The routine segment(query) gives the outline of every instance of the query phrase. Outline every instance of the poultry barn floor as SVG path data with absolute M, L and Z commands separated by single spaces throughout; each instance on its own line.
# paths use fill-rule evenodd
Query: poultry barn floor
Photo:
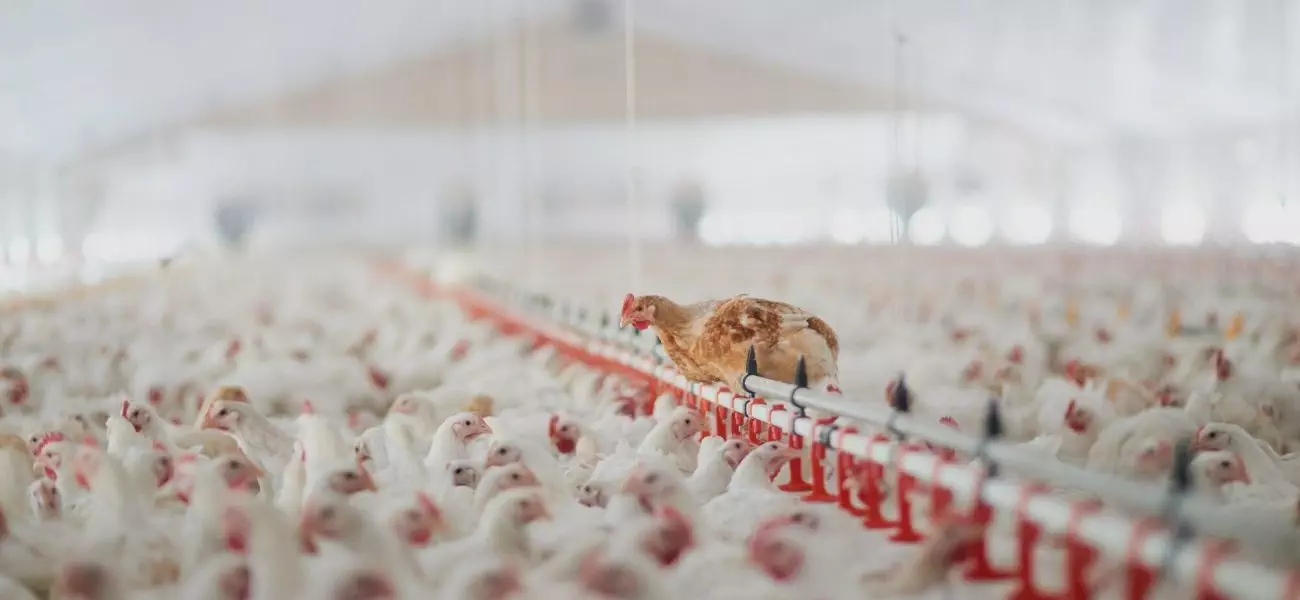
M 814 469 L 811 437 L 800 451 L 767 409 L 768 423 L 655 382 L 652 372 L 582 348 L 613 333 L 553 324 L 466 285 L 434 285 L 413 269 L 335 256 L 180 265 L 128 285 L 12 310 L 0 320 L 0 398 L 5 398 L 0 466 L 11 481 L 0 491 L 0 598 L 88 599 L 206 598 L 221 599 L 539 598 L 939 598 L 1072 597 L 1081 545 L 1049 536 L 1029 546 L 1018 516 L 998 509 L 984 519 L 969 496 L 945 497 L 888 468 L 875 475 L 831 450 Z M 1186 429 L 1201 452 L 1193 466 L 1197 490 L 1234 510 L 1264 514 L 1296 500 L 1285 457 L 1297 408 L 1286 361 L 1296 340 L 1266 337 L 1286 313 L 1252 308 L 1246 330 L 1208 343 L 1164 335 L 1165 318 L 1143 328 L 1103 319 L 1100 299 L 1039 306 L 1043 322 L 1070 321 L 1068 329 L 1027 328 L 1015 317 L 955 298 L 918 300 L 908 318 L 848 285 L 832 318 L 846 342 L 839 364 L 847 398 L 879 399 L 898 371 L 906 370 L 917 417 L 974 432 L 992 386 L 1023 403 L 1007 411 L 1009 435 L 1048 460 L 1164 481 L 1171 438 Z M 1102 554 L 1085 576 L 1094 597 L 1192 597 L 1210 592 L 1205 581 L 1178 580 L 1131 567 L 1132 557 Z M 593 287 L 565 291 L 592 311 L 623 295 Z M 866 487 L 875 489 L 885 527 L 862 527 Z M 805 502 L 794 482 L 839 496 L 839 501 Z M 1151 411 L 1166 411 L 1174 425 L 1146 430 L 1140 420 Z M 1156 312 L 1154 301 L 1134 298 L 1125 307 L 1134 317 Z M 915 523 L 914 540 L 898 525 L 905 515 Z M 870 424 L 843 421 L 842 426 L 873 434 Z M 1238 441 L 1217 446 L 1210 432 Z M 1260 492 L 1274 470 L 1281 481 Z

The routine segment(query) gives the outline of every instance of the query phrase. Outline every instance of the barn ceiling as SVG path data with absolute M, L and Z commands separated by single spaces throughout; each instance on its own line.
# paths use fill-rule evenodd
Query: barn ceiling
M 1300 0 L 1000 0 L 995 3 L 935 0 L 633 0 L 636 28 L 675 40 L 785 65 L 875 90 L 900 88 L 926 102 L 1001 122 L 1062 143 L 1089 143 L 1132 138 L 1175 139 L 1199 134 L 1259 130 L 1295 117 L 1300 96 L 1300 41 L 1293 41 L 1300 32 Z M 576 0 L 386 0 L 381 3 L 340 0 L 116 0 L 0 0 L 0 164 L 57 164 L 98 148 L 228 107 L 454 47 L 528 19 L 572 17 Z

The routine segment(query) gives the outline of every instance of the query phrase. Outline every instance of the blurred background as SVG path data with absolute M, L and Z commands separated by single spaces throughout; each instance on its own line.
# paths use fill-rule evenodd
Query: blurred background
M 157 260 L 189 248 L 243 245 L 252 247 L 513 245 L 558 241 L 689 241 L 703 244 L 1130 245 L 1300 245 L 1300 42 L 1300 1 L 1283 0 L 1004 0 L 994 3 L 921 0 L 389 0 L 375 4 L 334 0 L 121 0 L 10 0 L 0 4 L 0 234 L 6 287 L 21 286 L 58 266 Z

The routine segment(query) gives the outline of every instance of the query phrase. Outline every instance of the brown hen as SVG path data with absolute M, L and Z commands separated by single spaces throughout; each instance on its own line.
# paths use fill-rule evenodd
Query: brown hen
M 793 384 L 799 357 L 805 358 L 811 389 L 839 392 L 837 367 L 838 341 L 834 330 L 823 320 L 790 304 L 740 295 L 726 299 L 682 305 L 658 295 L 635 296 L 628 293 L 622 306 L 621 325 L 633 325 L 640 331 L 653 326 L 670 359 L 690 381 L 705 383 L 722 382 L 738 393 L 743 391 L 742 385 L 748 348 L 754 346 L 760 376 Z

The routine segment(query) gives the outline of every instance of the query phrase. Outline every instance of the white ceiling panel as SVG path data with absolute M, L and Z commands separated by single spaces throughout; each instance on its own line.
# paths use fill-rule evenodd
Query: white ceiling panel
M 1041 136 L 1068 142 L 1094 142 L 1126 137 L 1171 138 L 1274 124 L 1300 101 L 1300 0 L 1002 0 L 992 3 L 945 0 L 633 0 L 639 29 L 720 50 L 751 56 L 884 90 L 896 85 L 894 28 L 907 39 L 902 71 L 906 88 L 929 103 L 1011 124 Z M 0 0 L 0 161 L 50 163 L 223 106 L 443 48 L 523 18 L 542 18 L 566 9 L 574 0 L 220 0 Z M 1289 49 L 1289 64 L 1281 58 L 1284 42 Z

